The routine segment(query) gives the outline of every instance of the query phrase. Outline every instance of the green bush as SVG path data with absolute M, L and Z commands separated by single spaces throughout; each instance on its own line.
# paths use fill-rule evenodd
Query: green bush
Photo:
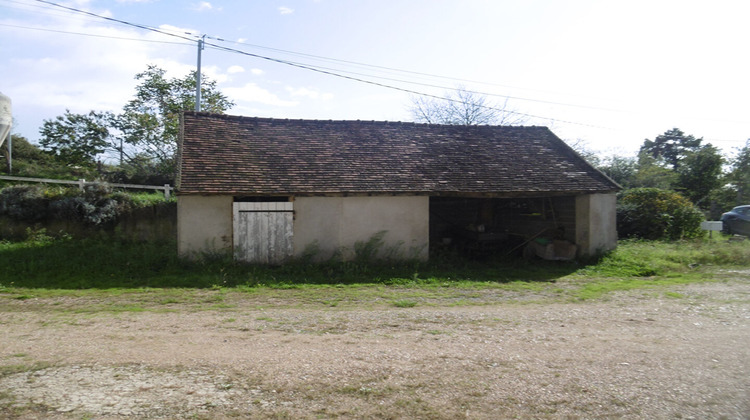
M 45 194 L 45 190 L 41 187 L 37 185 L 17 185 L 4 188 L 0 192 L 0 215 L 6 215 L 11 218 L 19 221 L 36 222 L 44 219 L 48 216 L 49 199 Z
M 87 184 L 82 191 L 77 188 L 44 187 L 37 185 L 19 185 L 7 187 L 0 191 L 0 216 L 6 216 L 12 219 L 25 222 L 37 222 L 45 220 L 66 220 L 82 222 L 89 225 L 100 226 L 114 222 L 122 216 L 142 207 L 154 206 L 167 203 L 160 194 L 141 194 L 131 195 L 120 192 L 113 193 L 109 187 L 104 184 Z
M 676 192 L 654 188 L 636 188 L 623 191 L 618 198 L 617 215 L 617 230 L 620 238 L 638 238 L 654 240 L 665 239 L 673 240 L 698 237 L 701 233 L 700 223 L 704 220 L 703 213 L 688 200 Z
M 71 220 L 80 221 L 92 225 L 102 225 L 116 220 L 120 214 L 118 203 L 115 200 L 108 198 L 99 199 L 94 201 L 89 201 L 84 197 L 69 197 L 51 203 L 50 208 L 55 218 L 65 220 Z

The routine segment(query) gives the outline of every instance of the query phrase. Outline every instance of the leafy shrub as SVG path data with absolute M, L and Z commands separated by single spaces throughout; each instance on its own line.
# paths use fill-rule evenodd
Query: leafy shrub
M 45 219 L 48 214 L 49 199 L 45 195 L 44 189 L 37 185 L 18 185 L 7 187 L 0 191 L 0 215 L 5 215 L 17 220 L 33 222 L 39 221 Z
M 700 226 L 701 222 L 705 220 L 704 213 L 695 206 L 691 204 L 692 205 L 676 208 L 671 215 L 666 231 L 667 238 L 671 239 L 696 238 L 703 234 Z
M 618 199 L 617 214 L 617 228 L 619 236 L 623 238 L 638 238 L 655 240 L 660 239 L 668 239 L 672 240 L 698 237 L 701 233 L 700 224 L 704 219 L 702 212 L 698 209 L 686 198 L 675 192 L 654 188 L 638 188 L 623 191 Z
M 82 220 L 85 214 L 93 212 L 95 208 L 93 204 L 89 203 L 82 197 L 67 197 L 53 202 L 50 206 L 51 213 L 55 216 L 55 218 L 66 220 Z
M 78 221 L 91 225 L 100 226 L 115 222 L 118 218 L 139 208 L 167 204 L 168 201 L 158 194 L 140 194 L 132 195 L 125 193 L 113 193 L 110 187 L 105 184 L 86 184 L 82 192 L 79 188 L 44 187 L 37 185 L 20 185 L 8 187 L 0 190 L 0 215 L 4 215 L 18 221 L 33 222 L 52 219 Z
M 112 189 L 105 184 L 99 183 L 91 183 L 85 185 L 83 189 L 83 196 L 88 200 L 93 202 L 107 197 L 112 193 Z
M 51 203 L 50 209 L 55 217 L 59 219 L 72 220 L 80 221 L 92 225 L 102 225 L 116 220 L 119 215 L 119 207 L 117 201 L 110 198 L 99 199 L 92 202 L 87 200 L 87 197 L 70 197 L 55 201 Z
M 109 197 L 111 190 L 107 185 L 96 183 L 94 184 L 87 184 L 82 191 L 78 190 L 68 190 L 68 192 L 62 194 L 50 203 L 49 210 L 52 217 L 58 219 L 78 221 L 92 225 L 102 225 L 116 220 L 120 213 L 120 209 L 117 201 Z

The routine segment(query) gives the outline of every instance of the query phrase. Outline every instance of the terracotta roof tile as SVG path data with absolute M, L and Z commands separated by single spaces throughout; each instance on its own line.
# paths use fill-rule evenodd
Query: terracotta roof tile
M 588 193 L 616 191 L 618 186 L 583 160 L 546 127 L 473 126 L 432 125 L 411 123 L 267 119 L 187 112 L 182 117 L 178 172 L 178 194 L 285 195 L 326 194 L 456 194 L 467 193 L 497 195 L 513 193 L 539 194 L 548 193 Z

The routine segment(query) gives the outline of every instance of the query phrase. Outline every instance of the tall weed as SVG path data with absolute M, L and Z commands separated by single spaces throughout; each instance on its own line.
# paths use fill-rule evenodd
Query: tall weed
M 727 241 L 724 237 L 718 240 L 700 239 L 667 242 L 669 241 L 621 240 L 617 249 L 590 264 L 578 272 L 583 275 L 598 275 L 618 277 L 640 277 L 664 275 L 670 272 L 677 273 L 688 271 L 703 265 L 712 266 L 750 266 L 750 241 L 743 241 L 739 242 Z
M 699 266 L 750 266 L 750 241 L 738 242 L 700 240 L 675 242 L 637 241 L 623 241 L 616 250 L 600 258 L 585 263 L 533 260 L 506 257 L 481 261 L 472 261 L 456 256 L 441 258 L 437 256 L 428 262 L 412 261 L 403 262 L 389 261 L 350 262 L 330 261 L 318 264 L 303 261 L 277 266 L 252 265 L 236 263 L 226 256 L 189 261 L 178 258 L 174 241 L 150 243 L 121 241 L 109 239 L 90 239 L 52 238 L 43 231 L 29 231 L 24 242 L 0 242 L 0 287 L 14 287 L 58 289 L 172 287 L 208 288 L 215 287 L 251 287 L 264 286 L 289 288 L 310 285 L 380 284 L 405 286 L 412 285 L 446 287 L 453 285 L 526 282 L 552 282 L 564 278 L 598 278 L 633 281 L 690 272 Z

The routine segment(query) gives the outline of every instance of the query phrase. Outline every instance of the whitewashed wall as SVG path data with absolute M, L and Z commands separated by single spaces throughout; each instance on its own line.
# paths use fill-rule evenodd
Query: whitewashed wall
M 355 243 L 367 241 L 380 232 L 385 231 L 379 256 L 386 256 L 427 260 L 428 254 L 429 228 L 429 198 L 425 196 L 415 197 L 296 197 L 293 202 L 294 216 L 292 238 L 294 257 L 300 257 L 313 248 L 317 250 L 314 256 L 315 260 L 324 260 L 337 253 L 346 259 L 354 257 Z M 232 252 L 234 236 L 233 196 L 178 196 L 178 251 L 181 256 L 195 256 L 202 252 Z
M 233 196 L 201 196 L 185 195 L 178 196 L 177 207 L 177 227 L 178 255 L 185 257 L 194 257 L 202 253 L 231 252 L 233 231 L 232 212 Z
M 379 232 L 385 231 L 383 238 L 384 244 L 380 250 L 380 256 L 388 255 L 393 257 L 427 259 L 428 255 L 429 227 L 429 198 L 425 196 L 407 196 L 403 197 L 382 196 L 378 197 L 299 197 L 295 199 L 294 247 L 296 255 L 301 255 L 315 243 L 317 247 L 316 259 L 326 259 L 338 251 L 344 259 L 353 258 L 355 243 L 367 241 Z
M 596 194 L 576 196 L 576 243 L 579 249 L 579 256 L 592 256 L 615 249 L 617 245 L 616 216 L 616 194 Z

